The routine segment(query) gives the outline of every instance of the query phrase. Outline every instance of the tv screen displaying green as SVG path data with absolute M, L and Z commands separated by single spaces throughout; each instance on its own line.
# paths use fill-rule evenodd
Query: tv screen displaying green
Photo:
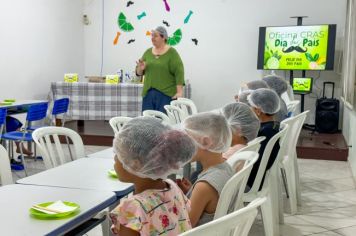
M 334 62 L 335 43 L 336 29 L 336 25 L 312 25 L 310 26 L 293 26 L 271 27 L 260 27 L 259 34 L 258 63 L 258 69 L 271 70 L 332 70 Z
M 292 83 L 292 87 L 294 92 L 296 93 L 300 93 L 304 94 L 311 93 L 312 89 L 312 81 L 313 81 L 311 77 L 307 78 L 293 78 Z

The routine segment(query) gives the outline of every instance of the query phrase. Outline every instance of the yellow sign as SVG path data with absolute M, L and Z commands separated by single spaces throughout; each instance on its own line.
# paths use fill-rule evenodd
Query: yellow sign
M 64 82 L 72 83 L 77 82 L 78 82 L 78 74 L 76 73 L 67 73 L 69 74 L 65 74 L 64 77 Z
M 104 81 L 108 84 L 118 84 L 119 82 L 119 75 L 106 75 L 106 80 Z

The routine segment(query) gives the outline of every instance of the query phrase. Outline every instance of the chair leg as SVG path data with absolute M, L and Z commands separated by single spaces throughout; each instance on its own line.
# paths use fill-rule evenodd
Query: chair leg
M 20 146 L 20 151 L 22 163 L 24 167 L 25 175 L 28 176 L 27 169 L 25 161 L 23 152 L 22 147 L 22 142 L 20 142 L 19 148 Z
M 275 236 L 278 234 L 275 234 L 274 229 L 275 219 L 273 215 L 272 202 L 271 196 L 269 194 L 265 203 L 261 205 L 261 213 L 264 227 L 265 235 L 266 236 Z
M 301 206 L 302 204 L 301 192 L 300 187 L 299 171 L 297 159 L 297 154 L 295 150 L 294 159 L 293 157 L 294 163 L 294 169 L 295 181 L 296 195 L 297 201 L 297 205 Z
M 288 198 L 289 198 L 289 194 L 288 187 L 286 179 L 287 178 L 286 175 L 285 171 L 282 167 L 280 170 L 281 170 L 281 174 L 283 182 L 284 188 L 285 186 L 285 190 L 287 197 Z

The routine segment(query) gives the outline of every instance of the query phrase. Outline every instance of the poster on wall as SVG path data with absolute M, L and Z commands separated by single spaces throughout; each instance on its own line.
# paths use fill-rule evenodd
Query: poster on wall
M 329 70 L 333 68 L 334 53 L 335 47 L 335 43 L 336 25 L 313 25 L 311 26 L 294 26 L 272 27 L 260 27 L 258 65 L 258 69 L 273 70 Z

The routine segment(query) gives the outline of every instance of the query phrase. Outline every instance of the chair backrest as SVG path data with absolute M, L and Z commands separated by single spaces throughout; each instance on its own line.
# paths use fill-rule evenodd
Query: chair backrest
M 243 169 L 239 171 L 232 177 L 229 180 L 224 186 L 219 198 L 218 204 L 215 212 L 214 219 L 217 219 L 229 213 L 229 210 L 236 210 L 242 207 L 243 203 L 242 198 L 246 187 L 247 181 L 253 166 L 257 160 L 259 156 L 258 152 L 247 151 L 245 152 L 239 152 L 233 155 L 231 158 L 237 159 L 245 161 Z M 234 163 L 229 163 L 233 169 L 235 167 Z M 227 161 L 231 159 L 229 158 Z
M 63 114 L 67 112 L 69 107 L 69 98 L 62 98 L 54 101 L 54 104 L 52 110 L 52 115 L 54 115 L 54 116 L 59 114 Z
M 0 108 L 0 141 L 1 139 L 1 135 L 3 132 L 4 127 L 6 119 L 7 111 L 7 109 L 5 108 Z
M 161 120 L 163 124 L 170 125 L 171 123 L 171 119 L 164 113 L 159 111 L 153 110 L 146 110 L 144 111 L 143 112 L 143 116 L 149 117 L 153 117 Z
M 167 114 L 170 119 L 172 124 L 178 124 L 182 122 L 186 117 L 186 116 L 183 110 L 176 106 L 170 105 L 165 105 L 164 108 L 166 110 Z
M 185 118 L 188 116 L 193 115 L 198 113 L 197 108 L 193 101 L 191 99 L 185 98 L 179 98 L 176 100 L 172 100 L 170 104 L 174 106 L 176 106 L 183 110 L 184 114 L 185 114 Z
M 114 117 L 109 120 L 110 125 L 112 128 L 115 134 L 117 134 L 122 127 L 133 118 L 129 117 L 120 116 L 118 117 Z
M 27 111 L 26 121 L 30 122 L 35 121 L 41 120 L 45 118 L 47 114 L 48 104 L 48 102 L 43 103 L 36 104 L 29 106 L 28 113 Z
M 299 100 L 295 100 L 291 101 L 290 100 L 287 104 L 286 102 L 288 114 L 289 117 L 293 116 L 300 102 Z
M 72 160 L 68 156 L 72 156 L 72 159 L 85 158 L 84 145 L 81 138 L 79 134 L 72 130 L 64 127 L 43 127 L 35 130 L 32 134 L 33 139 L 37 146 L 43 158 L 45 165 L 47 169 L 55 167 L 63 164 Z M 69 155 L 64 154 L 64 147 L 67 145 L 61 144 L 60 136 L 64 136 L 66 142 L 67 142 L 69 150 Z M 73 145 L 69 145 L 70 141 Z M 74 152 L 71 151 L 74 149 Z
M 288 125 L 286 125 L 282 127 L 282 129 L 269 140 L 266 146 L 263 154 L 261 160 L 253 185 L 250 190 L 249 193 L 257 193 L 259 190 L 267 165 L 269 159 L 273 148 L 277 141 L 281 143 L 282 139 L 284 138 L 288 128 Z M 281 152 L 281 147 L 280 150 Z
M 289 127 L 287 135 L 288 137 L 288 142 L 285 144 L 288 154 L 293 155 L 296 149 L 296 147 L 301 130 L 309 110 L 308 110 L 293 117 L 288 118 L 282 121 L 281 124 L 287 124 Z
M 263 136 L 259 137 L 257 137 L 249 142 L 248 143 L 246 147 L 244 147 L 237 151 L 238 152 L 249 151 L 253 151 L 258 152 L 260 148 L 261 144 L 262 141 L 265 140 L 265 137 Z
M 0 175 L 1 185 L 13 184 L 13 180 L 11 170 L 10 163 L 7 151 L 6 150 L 1 144 L 0 146 Z
M 198 227 L 192 229 L 184 233 L 180 234 L 180 236 L 218 236 L 216 235 L 223 236 L 228 236 L 232 231 L 234 236 L 247 236 L 256 217 L 258 212 L 257 208 L 263 204 L 266 200 L 265 196 L 264 198 L 259 198 L 253 201 L 245 207 L 241 208 L 241 209 L 229 214 Z

